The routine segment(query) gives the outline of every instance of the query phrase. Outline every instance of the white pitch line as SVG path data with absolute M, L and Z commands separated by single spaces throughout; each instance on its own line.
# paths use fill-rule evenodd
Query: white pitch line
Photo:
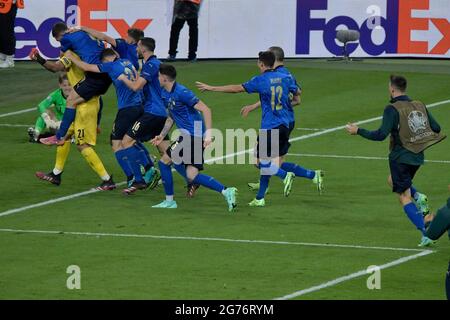
M 64 197 L 51 200 L 19 208 L 8 210 L 0 213 L 0 217 L 24 211 L 30 209 L 58 202 L 75 198 L 88 194 L 95 193 L 90 190 Z M 342 125 L 344 126 L 340 126 L 309 134 L 297 137 L 290 139 L 290 143 L 291 142 L 308 139 L 344 129 L 347 125 Z M 209 163 L 221 160 L 243 154 L 249 153 L 255 151 L 252 147 L 251 149 L 244 150 L 237 152 L 218 157 L 212 158 L 205 161 L 205 163 Z M 382 119 L 382 117 L 380 116 L 356 122 L 356 124 L 361 124 L 368 123 Z M 450 103 L 450 99 L 448 100 L 438 102 L 428 105 L 428 108 L 432 108 L 441 105 L 445 104 Z M 21 111 L 24 112 L 24 110 Z
M 0 212 L 0 217 L 1 217 L 5 216 L 24 211 L 30 209 L 36 208 L 47 205 L 59 202 L 68 200 L 95 193 L 99 192 L 102 190 L 91 189 L 86 191 L 70 195 L 57 198 L 34 204 L 19 208 L 8 210 L 1 213 Z M 125 184 L 127 182 L 122 182 L 115 184 L 118 186 Z
M 29 112 L 34 111 L 38 110 L 37 109 L 36 107 L 33 108 L 25 109 L 13 112 L 2 114 L 0 114 L 0 118 L 16 115 Z
M 33 125 L 19 124 L 0 124 L 0 127 L 34 127 Z
M 59 231 L 51 230 L 34 230 L 10 229 L 4 228 L 6 229 L 0 229 L 0 232 L 17 233 L 47 234 L 64 235 L 90 236 L 91 237 L 107 237 L 130 238 L 144 238 L 148 239 L 171 240 L 208 241 L 258 244 L 282 245 L 305 246 L 335 248 L 364 249 L 369 250 L 405 251 L 414 252 L 422 252 L 425 250 L 419 249 L 373 246 L 351 245 L 340 244 L 320 243 L 293 242 L 287 241 L 256 240 L 220 238 L 204 237 L 180 236 L 153 235 L 143 234 L 132 234 L 110 233 L 82 232 Z
M 296 130 L 305 131 L 317 131 L 326 130 L 323 128 L 296 128 Z
M 367 275 L 367 270 L 360 270 L 360 271 L 341 277 L 335 279 L 312 287 L 294 292 L 290 294 L 280 297 L 273 299 L 276 300 L 287 300 L 295 298 L 306 294 L 324 289 L 355 278 Z M 407 262 L 430 254 L 434 252 L 430 250 L 424 250 L 421 252 L 416 254 L 401 258 L 379 266 L 380 269 L 385 269 L 402 264 Z
M 314 154 L 303 154 L 289 153 L 287 154 L 291 156 L 304 157 L 309 157 L 326 158 L 347 159 L 351 159 L 370 160 L 388 160 L 388 158 L 386 157 L 361 156 L 354 156 L 336 155 Z M 450 164 L 450 160 L 425 160 L 425 162 L 430 163 Z

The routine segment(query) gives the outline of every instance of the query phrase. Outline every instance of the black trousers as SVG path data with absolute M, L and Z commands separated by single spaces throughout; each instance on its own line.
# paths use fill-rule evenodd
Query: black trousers
M 14 55 L 15 51 L 16 41 L 14 29 L 15 24 L 15 20 L 17 13 L 17 5 L 13 4 L 10 11 L 5 14 L 0 14 L 0 53 L 8 55 Z
M 196 58 L 196 54 L 198 46 L 198 18 L 188 19 L 183 19 L 175 18 L 175 19 L 171 26 L 170 43 L 169 55 L 177 55 L 177 50 L 179 38 L 180 33 L 186 21 L 189 28 L 189 59 Z

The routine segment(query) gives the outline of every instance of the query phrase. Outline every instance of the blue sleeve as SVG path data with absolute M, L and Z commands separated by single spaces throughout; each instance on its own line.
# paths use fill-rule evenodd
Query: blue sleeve
M 113 69 L 113 62 L 109 62 L 105 63 L 102 63 L 97 65 L 99 69 L 102 73 L 110 73 Z
M 249 93 L 259 93 L 260 85 L 260 79 L 257 75 L 256 77 L 254 77 L 250 80 L 246 82 L 243 84 L 242 85 L 248 94 Z
M 151 64 L 144 64 L 144 65 L 141 72 L 141 77 L 145 79 L 147 82 L 151 82 L 154 75 L 158 72 L 157 68 Z
M 64 35 L 61 40 L 60 42 L 61 44 L 61 51 L 66 52 L 66 51 L 71 49 L 72 47 L 72 42 L 70 40 L 68 35 Z
M 296 81 L 294 77 L 289 78 L 291 79 L 290 83 L 289 84 L 289 92 L 295 95 L 298 91 L 299 90 L 299 86 L 298 86 Z
M 200 100 L 199 98 L 195 96 L 195 95 L 192 91 L 185 89 L 182 93 L 180 97 L 181 102 L 191 108 L 193 108 Z
M 115 48 L 117 52 L 118 52 L 122 59 L 123 58 L 127 58 L 121 55 L 125 55 L 127 50 L 127 46 L 126 42 L 122 39 L 114 39 L 116 40 L 116 44 Z

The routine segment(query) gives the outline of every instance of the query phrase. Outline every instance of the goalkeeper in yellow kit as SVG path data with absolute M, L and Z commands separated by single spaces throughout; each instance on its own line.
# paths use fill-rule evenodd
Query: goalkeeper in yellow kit
M 73 136 L 77 148 L 90 166 L 98 175 L 102 179 L 102 183 L 95 189 L 99 190 L 112 190 L 116 188 L 112 178 L 106 170 L 101 160 L 93 148 L 96 144 L 97 134 L 97 119 L 100 106 L 100 97 L 97 96 L 78 106 L 75 120 L 67 133 L 67 137 Z M 55 167 L 50 173 L 36 172 L 36 176 L 40 179 L 45 180 L 53 184 L 60 185 L 61 181 L 61 175 L 70 150 L 71 144 L 70 139 L 66 140 L 64 144 L 57 147 Z M 44 68 L 52 72 L 62 72 L 67 71 L 67 77 L 72 87 L 84 79 L 84 72 L 77 67 L 68 59 L 63 55 L 57 62 L 47 61 L 43 64 Z M 35 61 L 39 55 L 38 50 L 32 50 L 29 57 Z

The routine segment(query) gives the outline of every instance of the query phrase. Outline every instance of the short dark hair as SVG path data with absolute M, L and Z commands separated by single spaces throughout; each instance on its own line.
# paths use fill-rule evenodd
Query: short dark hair
M 140 39 L 141 45 L 143 46 L 150 51 L 154 51 L 156 47 L 156 43 L 154 39 L 149 37 L 144 37 Z
M 117 58 L 118 54 L 111 48 L 107 48 L 103 50 L 101 54 L 101 58 L 102 62 L 106 57 L 112 56 L 116 56 Z
M 284 61 L 285 55 L 284 51 L 281 47 L 273 46 L 269 48 L 270 53 L 271 52 L 275 55 L 276 61 L 282 62 Z
M 143 30 L 136 28 L 129 28 L 127 32 L 130 37 L 137 42 L 143 38 L 144 38 L 144 34 Z
M 61 84 L 65 81 L 68 81 L 67 73 L 65 72 L 61 72 L 60 74 L 59 72 L 58 79 L 59 84 Z
M 161 74 L 166 76 L 173 81 L 175 81 L 177 76 L 176 68 L 172 65 L 163 63 L 163 64 L 160 65 L 160 67 L 159 71 Z
M 68 30 L 68 28 L 66 24 L 62 22 L 57 22 L 57 23 L 53 25 L 52 30 L 52 35 L 55 39 L 61 33 L 67 30 Z
M 398 75 L 391 75 L 390 78 L 390 83 L 393 87 L 402 92 L 405 92 L 407 88 L 407 80 L 405 77 Z
M 259 61 L 263 63 L 265 67 L 273 68 L 276 59 L 274 53 L 269 51 L 265 51 L 263 52 L 259 52 Z

